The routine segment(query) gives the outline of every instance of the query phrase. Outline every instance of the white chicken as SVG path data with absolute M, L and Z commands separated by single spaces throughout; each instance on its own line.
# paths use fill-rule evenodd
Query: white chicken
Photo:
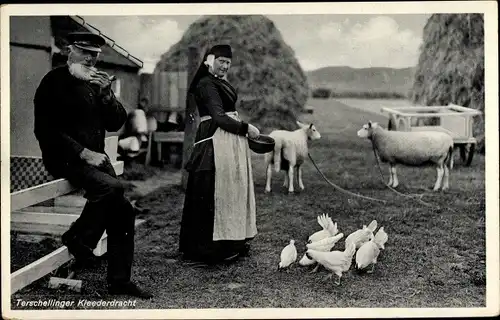
M 379 245 L 380 249 L 384 250 L 385 248 L 385 244 L 388 240 L 388 236 L 384 229 L 384 227 L 380 227 L 374 237 L 374 241 Z
M 373 273 L 375 265 L 381 249 L 385 248 L 385 244 L 388 239 L 387 233 L 384 231 L 384 227 L 381 227 L 376 234 L 370 241 L 363 244 L 356 253 L 356 266 L 358 270 L 362 270 L 366 268 L 371 264 L 372 268 L 366 272 L 368 273 Z
M 328 217 L 324 214 L 317 217 L 318 224 L 323 228 L 322 230 L 318 231 L 311 235 L 308 239 L 309 243 L 311 243 L 319 241 L 328 237 L 330 237 L 334 236 L 338 233 L 337 224 L 338 223 L 333 223 L 331 217 Z
M 311 243 L 309 243 L 306 245 L 308 249 L 311 249 L 319 251 L 330 251 L 339 240 L 343 237 L 343 233 L 341 233 L 334 236 L 328 237 L 318 241 Z
M 364 224 L 362 229 L 359 229 L 350 234 L 345 240 L 346 244 L 348 242 L 352 242 L 355 244 L 356 248 L 357 249 L 361 247 L 364 243 L 368 242 L 372 237 L 373 239 L 373 233 L 374 231 L 377 227 L 377 222 L 378 221 L 374 220 L 368 225 L 368 227 Z
M 356 251 L 355 244 L 351 242 L 346 242 L 345 249 L 344 251 L 339 251 L 323 252 L 311 249 L 307 249 L 307 256 L 316 261 L 332 273 L 325 278 L 325 280 L 331 278 L 335 273 L 338 277 L 335 283 L 336 285 L 340 285 L 340 280 L 342 276 L 342 273 L 348 271 L 350 268 L 353 257 Z
M 330 237 L 311 243 L 309 243 L 306 245 L 308 249 L 312 249 L 318 251 L 327 252 L 331 251 L 331 250 L 338 241 L 343 237 L 343 233 L 341 233 L 334 236 Z M 313 264 L 317 262 L 313 259 L 309 259 L 306 254 L 305 254 L 303 258 L 299 261 L 299 264 L 305 266 Z M 316 273 L 319 268 L 319 264 L 318 264 L 310 273 Z
M 286 246 L 285 246 L 281 252 L 280 258 L 280 262 L 278 266 L 278 270 L 281 269 L 289 267 L 290 265 L 296 261 L 297 257 L 297 251 L 295 245 L 295 241 L 290 239 L 290 243 Z
M 314 264 L 317 263 L 314 259 L 311 259 L 307 257 L 307 253 L 305 253 L 301 259 L 299 261 L 299 265 L 304 266 L 309 266 Z M 317 266 L 312 272 L 311 273 L 316 271 L 317 270 Z

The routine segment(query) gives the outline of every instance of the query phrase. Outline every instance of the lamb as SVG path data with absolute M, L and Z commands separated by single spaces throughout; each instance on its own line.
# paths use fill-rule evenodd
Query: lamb
M 274 130 L 269 134 L 275 141 L 275 146 L 274 151 L 265 154 L 265 162 L 267 167 L 265 192 L 268 193 L 271 191 L 271 187 L 272 165 L 274 164 L 275 173 L 281 170 L 286 171 L 283 187 L 288 187 L 288 193 L 294 193 L 294 168 L 297 168 L 297 178 L 300 189 L 304 191 L 304 185 L 302 179 L 302 166 L 308 154 L 308 140 L 316 140 L 322 137 L 313 124 L 304 124 L 298 121 L 299 129 L 293 131 L 283 130 Z
M 436 191 L 440 189 L 445 190 L 449 189 L 449 172 L 453 165 L 453 138 L 447 133 L 435 131 L 419 131 L 415 132 L 397 131 L 390 131 L 383 128 L 375 122 L 370 121 L 361 128 L 357 133 L 358 137 L 363 138 L 368 138 L 372 142 L 381 162 L 390 164 L 390 177 L 388 185 L 395 188 L 399 185 L 396 169 L 396 165 L 400 164 L 408 166 L 422 167 L 434 164 L 437 170 L 437 178 L 432 191 Z

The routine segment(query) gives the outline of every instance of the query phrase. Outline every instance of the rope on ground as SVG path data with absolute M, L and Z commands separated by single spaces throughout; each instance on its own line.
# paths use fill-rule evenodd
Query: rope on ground
M 433 207 L 433 205 L 422 200 L 422 198 L 424 194 L 409 194 L 411 195 L 404 194 L 398 191 L 387 184 L 385 183 L 385 179 L 380 165 L 379 158 L 374 145 L 373 141 L 372 140 L 372 145 L 375 157 L 379 171 L 382 181 L 387 188 L 401 196 L 411 198 L 411 199 L 418 198 L 417 201 L 427 206 L 429 206 Z
M 338 190 L 347 194 L 357 197 L 369 200 L 376 201 L 384 203 L 386 203 L 386 201 L 384 200 L 373 198 L 354 193 L 344 189 L 336 185 L 328 180 L 321 171 L 318 167 L 313 159 L 310 154 L 309 152 L 308 155 L 313 164 L 325 181 Z

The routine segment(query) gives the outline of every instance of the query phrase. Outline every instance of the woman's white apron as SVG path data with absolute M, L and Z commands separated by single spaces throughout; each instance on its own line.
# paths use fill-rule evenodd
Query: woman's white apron
M 248 146 L 248 141 L 246 137 L 230 133 L 218 127 L 213 136 L 196 142 L 195 145 L 211 139 L 213 143 L 215 167 L 215 216 L 214 223 L 213 240 L 241 240 L 254 237 L 257 233 L 255 200 L 252 167 L 250 150 Z M 237 120 L 240 120 L 237 112 L 228 112 L 227 115 Z M 204 116 L 199 120 L 204 121 L 212 118 L 211 116 Z

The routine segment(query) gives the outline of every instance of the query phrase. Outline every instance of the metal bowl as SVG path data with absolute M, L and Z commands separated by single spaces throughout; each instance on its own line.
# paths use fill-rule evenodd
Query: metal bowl
M 254 152 L 260 154 L 264 154 L 270 152 L 274 150 L 275 142 L 273 138 L 269 136 L 260 134 L 262 135 L 260 135 L 255 139 L 248 137 L 249 148 Z

